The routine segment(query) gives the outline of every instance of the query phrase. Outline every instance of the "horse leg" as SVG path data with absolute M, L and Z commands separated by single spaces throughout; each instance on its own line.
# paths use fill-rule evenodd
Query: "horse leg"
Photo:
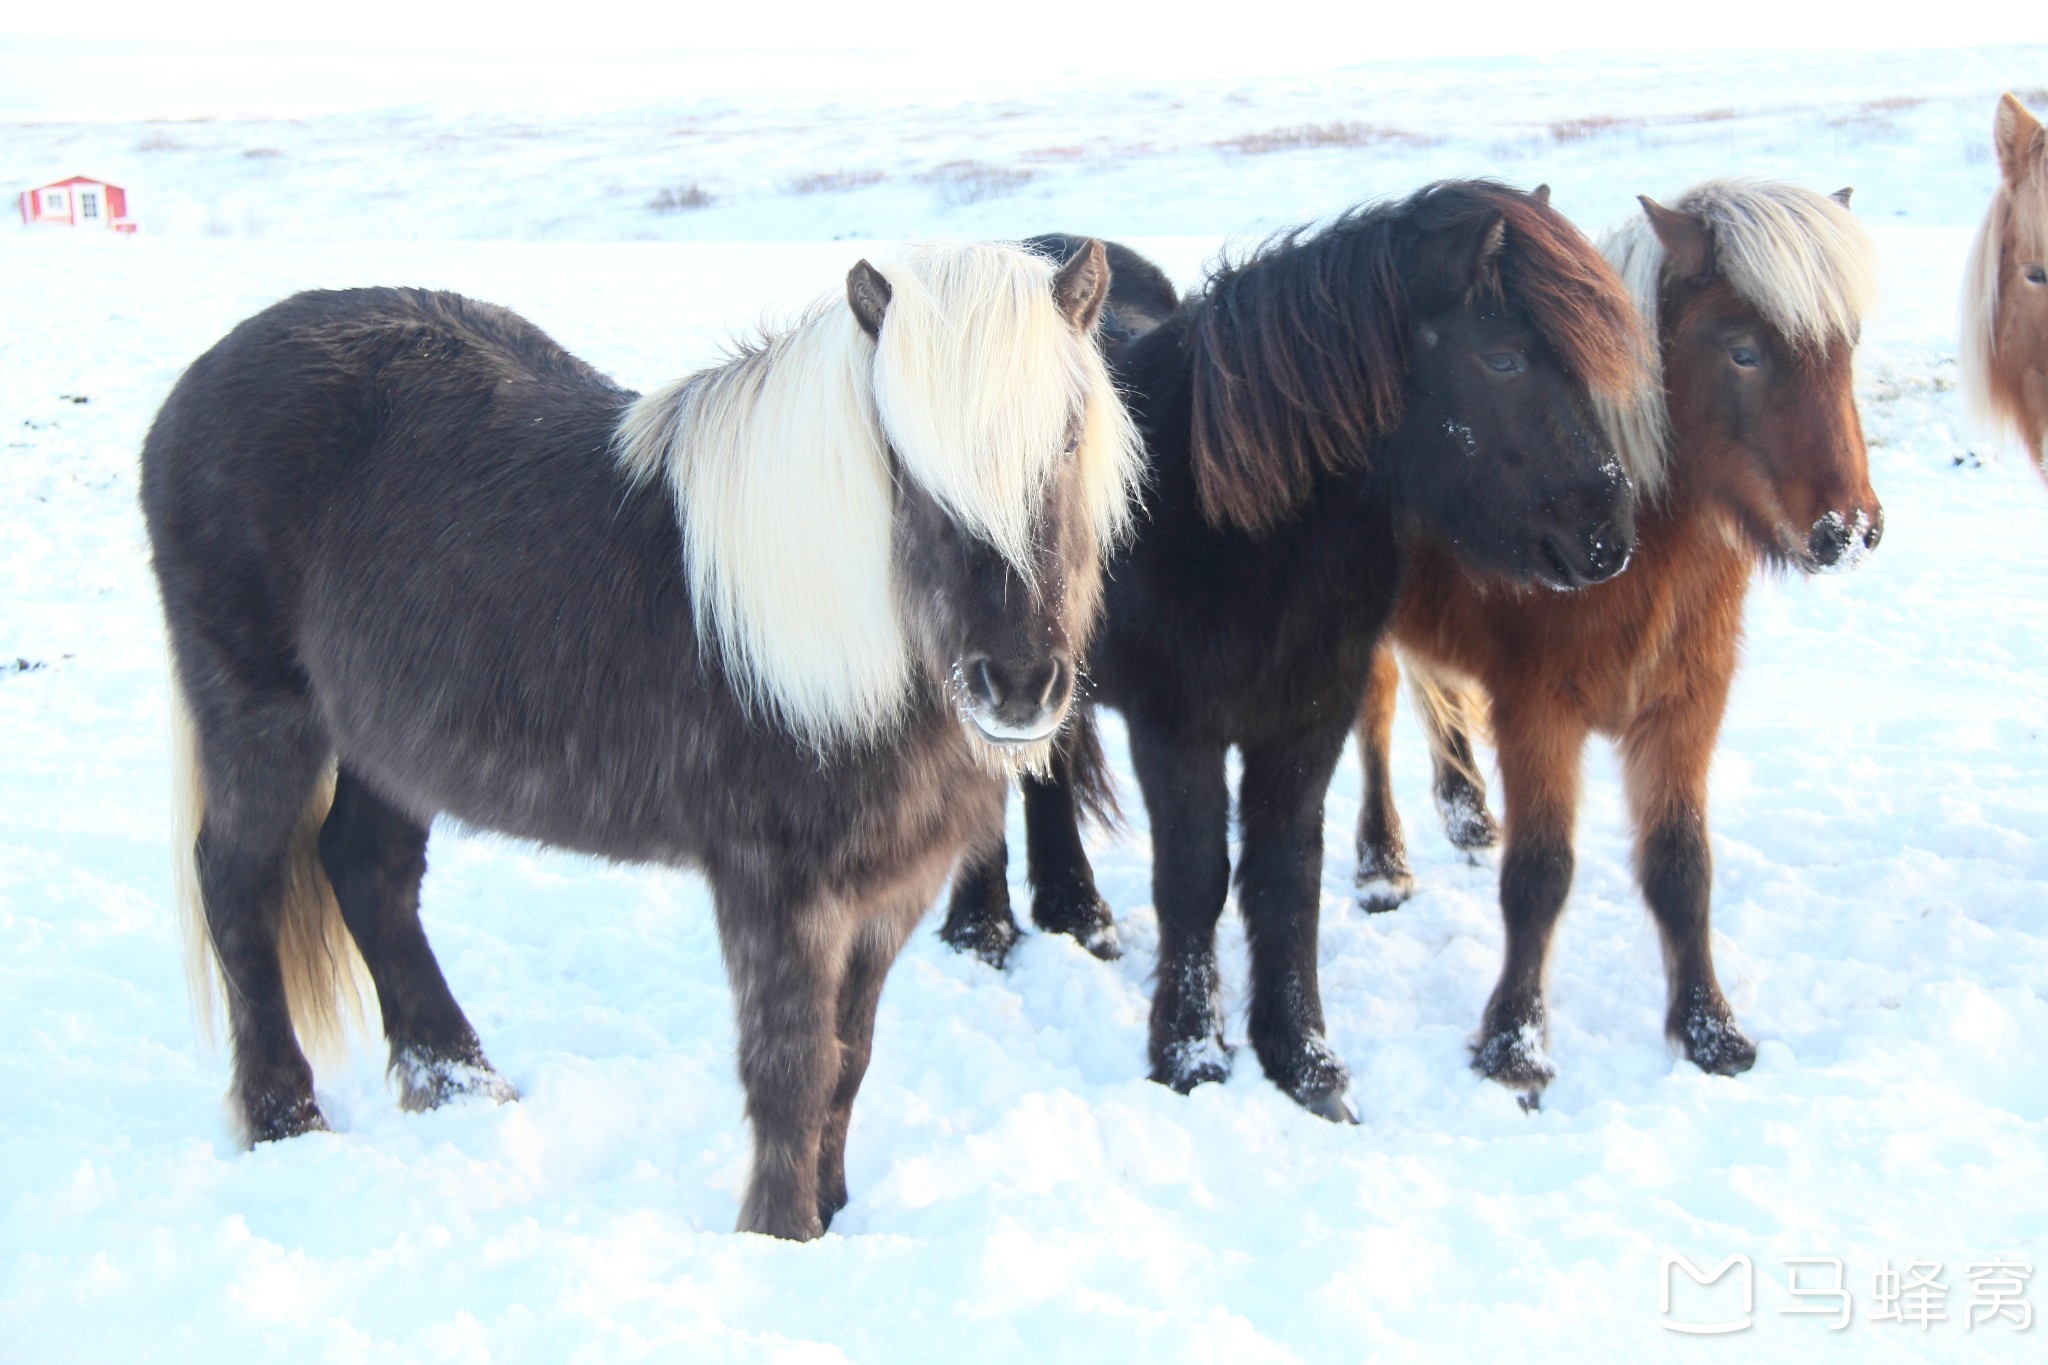
M 1355 730 L 1363 781 L 1363 792 L 1356 838 L 1356 894 L 1360 909 L 1373 913 L 1392 911 L 1413 894 L 1414 879 L 1406 854 L 1400 818 L 1392 796 L 1389 768 L 1391 736 L 1400 673 L 1391 645 L 1384 641 L 1376 648 Z
M 1501 831 L 1487 807 L 1485 784 L 1477 761 L 1470 732 L 1471 705 L 1466 685 L 1409 660 L 1411 691 L 1431 752 L 1433 776 L 1432 795 L 1447 836 L 1453 846 L 1469 854 L 1498 845 Z
M 1305 734 L 1286 744 L 1245 746 L 1240 807 L 1242 848 L 1237 877 L 1252 966 L 1249 1036 L 1269 1078 L 1304 1107 L 1333 1122 L 1357 1122 L 1344 1094 L 1349 1085 L 1349 1071 L 1326 1042 L 1317 971 L 1324 797 L 1343 745 L 1346 727 L 1340 725 Z
M 1160 940 L 1150 1021 L 1151 1079 L 1185 1093 L 1201 1082 L 1224 1080 L 1229 1072 L 1229 1050 L 1223 1040 L 1219 977 L 1215 955 L 1215 928 L 1228 892 L 1228 792 L 1224 745 L 1188 742 L 1161 734 L 1135 717 L 1130 722 L 1132 757 L 1150 818 L 1153 849 L 1153 888 Z
M 1666 967 L 1668 995 L 1666 1034 L 1703 1071 L 1731 1076 L 1749 1070 L 1756 1058 L 1755 1045 L 1740 1029 L 1717 981 L 1710 949 L 1711 855 L 1707 835 L 1706 777 L 1718 728 L 1719 708 L 1692 692 L 1645 710 L 1624 737 L 1624 779 L 1637 831 L 1636 863 L 1639 881 L 1660 933 Z
M 1120 957 L 1121 949 L 1112 912 L 1097 890 L 1080 831 L 1080 814 L 1073 760 L 1064 747 L 1056 749 L 1048 778 L 1025 777 L 1022 782 L 1026 818 L 1028 874 L 1033 888 L 1032 916 L 1035 924 L 1044 932 L 1068 934 L 1099 959 L 1107 961 Z
M 245 1135 L 252 1144 L 328 1128 L 313 1096 L 311 1069 L 295 1033 L 286 992 L 281 936 L 291 888 L 290 868 L 304 814 L 320 783 L 327 748 L 306 698 L 298 692 L 236 696 L 223 676 L 210 692 L 196 692 L 194 714 L 205 804 L 194 852 L 207 932 L 226 991 L 233 1057 L 232 1100 Z
M 998 832 L 990 851 L 977 853 L 971 850 L 963 857 L 956 872 L 947 917 L 939 932 L 943 941 L 958 951 L 969 952 L 1000 971 L 1020 934 L 1011 906 L 1007 877 L 1008 848 L 1005 838 Z
M 389 1053 L 389 1071 L 399 1082 L 402 1109 L 425 1111 L 464 1094 L 484 1094 L 501 1102 L 517 1098 L 517 1092 L 488 1063 L 476 1033 L 453 998 L 427 940 L 418 915 L 420 885 L 425 873 L 428 827 L 390 805 L 344 765 L 338 771 L 334 801 L 320 834 L 320 856 L 345 922 L 375 982 Z
M 839 1069 L 819 1142 L 818 1209 L 821 1226 L 828 1229 L 835 1214 L 849 1202 L 843 1159 L 852 1107 L 870 1060 L 876 1014 L 886 975 L 921 915 L 929 895 L 907 899 L 901 907 L 871 918 L 855 935 L 839 987 L 836 1032 L 839 1049 Z
M 1562 707 L 1524 707 L 1500 714 L 1497 734 L 1507 809 L 1507 841 L 1499 881 L 1507 947 L 1502 973 L 1486 1009 L 1479 1040 L 1473 1048 L 1473 1069 L 1523 1094 L 1531 1108 L 1555 1073 L 1547 1057 L 1547 1016 L 1543 990 L 1550 945 L 1571 885 L 1575 864 L 1572 844 L 1580 758 L 1587 732 L 1582 722 Z
M 754 1139 L 754 1159 L 736 1228 L 796 1240 L 811 1240 L 823 1232 L 819 1182 L 823 1133 L 843 1066 L 838 1029 L 842 985 L 856 928 L 848 908 L 824 896 L 795 901 L 774 892 L 718 885 L 714 895 L 721 941 L 738 1017 L 739 1071 Z

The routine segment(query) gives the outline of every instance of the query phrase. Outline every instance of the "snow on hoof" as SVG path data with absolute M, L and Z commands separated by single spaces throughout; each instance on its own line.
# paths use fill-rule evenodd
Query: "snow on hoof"
M 1019 936 L 1018 928 L 1006 912 L 1002 916 L 974 919 L 963 924 L 947 923 L 940 931 L 941 939 L 957 951 L 971 954 L 995 970 L 1002 971 Z
M 1472 1067 L 1476 1072 L 1522 1094 L 1524 1109 L 1536 1109 L 1542 1091 L 1555 1077 L 1555 1068 L 1549 1060 L 1541 1026 L 1534 1022 L 1526 1022 L 1516 1027 L 1495 1032 L 1473 1049 Z
M 1754 1066 L 1757 1054 L 1756 1045 L 1744 1035 L 1730 1016 L 1719 1012 L 1697 1011 L 1680 1020 L 1671 1032 L 1689 1059 L 1705 1073 L 1731 1076 L 1746 1072 Z
M 1032 910 L 1034 924 L 1043 932 L 1065 934 L 1073 938 L 1094 956 L 1103 961 L 1114 961 L 1121 957 L 1121 945 L 1113 914 L 1104 900 L 1090 889 L 1073 895 L 1040 893 L 1034 900 Z
M 1156 1069 L 1151 1079 L 1186 1095 L 1200 1084 L 1226 1081 L 1231 1071 L 1231 1049 L 1217 1037 L 1204 1037 L 1172 1043 L 1167 1049 L 1164 1066 Z
M 423 1112 L 460 1099 L 480 1096 L 501 1104 L 519 1099 L 519 1092 L 484 1060 L 480 1052 L 470 1058 L 438 1056 L 417 1048 L 404 1048 L 394 1058 L 390 1069 L 400 1088 L 400 1107 L 407 1112 Z
M 1362 1120 L 1341 1089 L 1317 1094 L 1298 1095 L 1294 1097 L 1309 1112 L 1328 1121 L 1342 1125 L 1357 1125 Z
M 1121 956 L 1121 944 L 1117 928 L 1112 920 L 1100 926 L 1081 940 L 1083 947 L 1099 960 L 1107 962 L 1119 960 Z
M 246 1145 L 283 1140 L 306 1133 L 332 1131 L 311 1095 L 266 1095 L 250 1105 L 245 1131 Z
M 1469 854 L 1498 846 L 1500 836 L 1499 826 L 1477 793 L 1469 789 L 1463 789 L 1448 797 L 1438 799 L 1439 810 L 1447 837 L 1454 847 Z
M 1413 876 L 1404 872 L 1396 875 L 1361 876 L 1354 882 L 1356 902 L 1361 911 L 1371 914 L 1385 913 L 1396 909 L 1413 895 L 1415 884 Z

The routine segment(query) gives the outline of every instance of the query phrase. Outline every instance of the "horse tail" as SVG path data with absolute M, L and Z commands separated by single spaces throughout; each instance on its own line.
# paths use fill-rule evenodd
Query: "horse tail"
M 344 1058 L 349 1032 L 365 1030 L 364 989 L 366 970 L 346 925 L 320 857 L 319 834 L 334 800 L 336 767 L 328 762 L 300 814 L 287 850 L 284 894 L 277 924 L 277 945 L 289 1013 L 301 1047 L 314 1061 Z M 197 862 L 197 844 L 205 813 L 205 791 L 194 715 L 174 667 L 170 684 L 173 872 L 188 992 L 202 1039 L 210 1048 L 215 1044 L 218 1009 L 228 992 L 208 922 Z
M 1103 830 L 1123 829 L 1124 819 L 1117 796 L 1114 778 L 1103 750 L 1092 706 L 1079 709 L 1060 740 L 1062 756 L 1068 764 L 1078 807 L 1083 818 Z
M 1401 659 L 1429 746 L 1435 771 L 1451 770 L 1474 788 L 1483 791 L 1485 783 L 1474 754 L 1474 742 L 1491 743 L 1490 706 L 1480 689 L 1437 670 L 1402 651 Z

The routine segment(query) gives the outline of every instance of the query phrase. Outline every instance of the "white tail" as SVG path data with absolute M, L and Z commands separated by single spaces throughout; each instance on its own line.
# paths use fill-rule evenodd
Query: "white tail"
M 310 797 L 292 837 L 278 937 L 280 961 L 292 1025 L 302 1048 L 315 1063 L 345 1061 L 349 1030 L 365 1031 L 364 998 L 368 975 L 344 922 L 320 860 L 317 838 L 333 800 L 336 770 L 330 762 Z M 188 988 L 202 1039 L 214 1046 L 219 1005 L 227 990 L 208 925 L 196 861 L 196 845 L 205 810 L 205 795 L 194 718 L 173 666 L 170 688 L 172 759 L 173 867 Z

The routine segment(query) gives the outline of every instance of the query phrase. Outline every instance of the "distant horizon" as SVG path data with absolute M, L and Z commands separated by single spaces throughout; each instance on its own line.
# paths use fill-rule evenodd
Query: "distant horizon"
M 964 15 L 954 0 L 878 0 L 856 11 L 827 0 L 792 0 L 756 11 L 678 14 L 650 10 L 636 0 L 585 0 L 571 11 L 535 0 L 451 4 L 422 0 L 363 0 L 343 14 L 312 9 L 281 10 L 263 0 L 200 0 L 171 12 L 142 0 L 106 0 L 87 9 L 25 9 L 0 22 L 0 44 L 38 39 L 215 47 L 314 43 L 475 56 L 624 59 L 708 55 L 953 54 L 1011 70 L 1180 72 L 1200 76 L 1320 70 L 1386 60 L 1560 55 L 1576 51 L 1901 51 L 2004 45 L 2012 39 L 2011 7 L 1986 0 L 1953 0 L 1931 26 L 1924 7 L 1909 0 L 1871 0 L 1845 25 L 1838 6 L 1817 0 L 1779 0 L 1766 25 L 1720 24 L 1703 43 L 1697 15 L 1651 13 L 1637 0 L 1587 0 L 1538 12 L 1518 0 L 1467 0 L 1453 26 L 1426 12 L 1366 16 L 1346 0 L 1303 0 L 1282 23 L 1245 24 L 1241 8 L 1224 0 L 1184 0 L 1169 25 L 1134 0 L 1097 0 L 1080 19 L 1055 14 L 1046 22 L 1016 23 Z

